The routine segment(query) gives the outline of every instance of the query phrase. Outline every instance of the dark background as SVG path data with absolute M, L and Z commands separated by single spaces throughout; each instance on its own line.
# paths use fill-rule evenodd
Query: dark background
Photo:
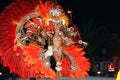
M 73 23 L 77 25 L 79 27 L 81 34 L 83 40 L 87 42 L 89 44 L 87 48 L 85 48 L 85 49 L 87 53 L 86 57 L 87 56 L 91 59 L 96 56 L 103 60 L 103 55 L 108 60 L 112 58 L 112 56 L 119 56 L 120 50 L 119 52 L 120 46 L 120 28 L 119 30 L 120 22 L 120 2 L 116 0 L 58 0 L 58 2 L 64 9 L 67 13 L 67 10 L 71 10 L 72 12 L 72 19 Z M 11 3 L 14 0 L 0 0 L 0 11 L 1 13 L 4 8 L 4 7 Z M 104 53 L 102 52 L 103 48 L 106 49 L 106 53 Z
M 92 56 L 92 58 L 97 56 L 98 57 L 99 57 L 101 61 L 104 55 L 106 60 L 107 59 L 108 60 L 113 58 L 113 56 L 119 56 L 120 50 L 119 52 L 120 46 L 120 12 L 120 2 L 116 0 L 58 0 L 58 1 L 62 6 L 65 10 L 69 10 L 69 8 L 72 12 L 73 18 L 72 16 L 73 23 L 75 23 L 80 29 L 81 35 L 83 39 L 89 43 L 88 47 L 86 49 L 87 54 L 90 54 L 89 57 Z M 106 49 L 106 53 L 103 53 L 103 49 Z
M 100 26 L 105 26 L 107 29 L 108 30 L 112 33 L 116 33 L 120 34 L 119 28 L 120 24 L 120 3 L 118 1 L 114 0 L 113 1 L 111 0 L 58 0 L 62 6 L 66 9 L 71 9 L 73 13 L 73 22 L 76 24 L 80 25 L 81 28 L 81 25 L 86 24 L 87 24 L 89 20 L 93 19 L 93 26 L 99 27 Z

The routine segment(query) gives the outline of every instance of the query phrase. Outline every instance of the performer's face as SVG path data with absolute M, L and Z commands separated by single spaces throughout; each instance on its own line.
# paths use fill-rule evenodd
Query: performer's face
M 56 29 L 55 32 L 57 35 L 59 33 L 59 29 Z

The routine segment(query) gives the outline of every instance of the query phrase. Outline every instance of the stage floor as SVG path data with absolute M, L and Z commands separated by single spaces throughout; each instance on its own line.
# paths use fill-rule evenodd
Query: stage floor
M 111 78 L 105 77 L 107 78 L 103 77 L 93 77 L 89 76 L 91 77 L 83 78 L 71 79 L 72 78 L 65 77 L 61 79 L 56 79 L 59 80 L 115 80 L 115 78 Z M 19 78 L 15 80 L 52 80 L 50 79 L 43 78 L 41 79 L 37 79 L 33 78 L 27 79 L 22 79 Z M 11 79 L 10 78 L 10 80 L 11 80 Z

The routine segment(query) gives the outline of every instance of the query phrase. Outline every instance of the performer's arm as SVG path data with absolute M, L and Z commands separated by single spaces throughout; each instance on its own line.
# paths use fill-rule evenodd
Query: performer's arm
M 52 32 L 46 32 L 49 37 L 52 38 L 54 36 L 50 33 Z
M 67 37 L 63 36 L 62 35 L 62 39 L 67 43 L 65 44 L 69 46 L 70 44 L 74 44 L 75 42 L 71 39 Z

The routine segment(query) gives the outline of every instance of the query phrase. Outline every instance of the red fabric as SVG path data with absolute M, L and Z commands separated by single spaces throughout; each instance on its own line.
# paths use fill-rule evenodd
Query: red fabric
M 109 66 L 109 68 L 115 68 L 115 64 L 111 62 Z

